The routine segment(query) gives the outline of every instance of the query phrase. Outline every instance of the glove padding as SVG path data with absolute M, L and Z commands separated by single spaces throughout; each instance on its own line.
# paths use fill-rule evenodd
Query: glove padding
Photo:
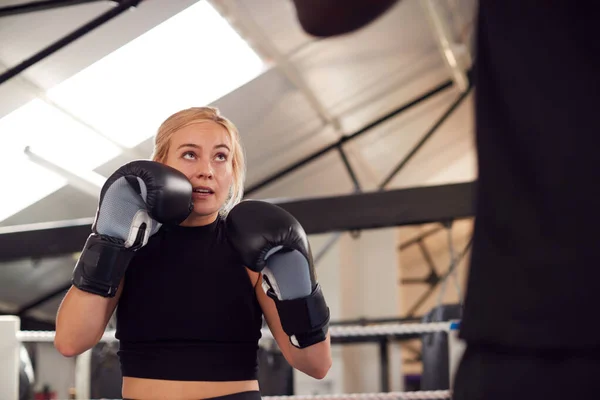
M 72 282 L 78 289 L 106 297 L 114 297 L 127 267 L 136 251 L 146 245 L 150 236 L 156 233 L 162 224 L 179 224 L 187 218 L 193 208 L 191 184 L 185 175 L 175 169 L 154 161 L 139 160 L 131 162 L 121 167 L 110 176 L 102 187 L 96 217 L 92 226 L 92 233 L 88 238 L 74 270 Z
M 280 207 L 263 201 L 248 200 L 240 203 L 231 210 L 227 218 L 227 229 L 229 240 L 246 266 L 252 270 L 263 274 L 263 288 L 269 297 L 275 302 L 283 329 L 290 338 L 291 343 L 296 347 L 304 348 L 326 339 L 329 320 L 329 311 L 316 277 L 308 238 L 299 222 L 289 213 Z

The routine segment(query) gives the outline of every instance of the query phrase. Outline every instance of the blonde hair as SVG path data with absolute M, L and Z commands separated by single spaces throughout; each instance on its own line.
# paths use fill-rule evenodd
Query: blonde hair
M 214 107 L 194 107 L 179 111 L 167 118 L 159 127 L 154 140 L 154 149 L 150 159 L 163 163 L 166 161 L 169 150 L 170 140 L 173 134 L 177 131 L 191 124 L 206 121 L 212 121 L 224 127 L 228 133 L 232 143 L 232 149 L 233 183 L 228 197 L 220 212 L 223 215 L 227 214 L 232 208 L 242 200 L 244 192 L 245 173 L 246 173 L 245 157 L 239 133 L 236 126 L 229 120 L 221 115 L 219 110 Z

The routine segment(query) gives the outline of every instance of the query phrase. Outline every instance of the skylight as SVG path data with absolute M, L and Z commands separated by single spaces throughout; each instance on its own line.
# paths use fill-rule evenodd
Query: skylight
M 64 178 L 29 161 L 24 152 L 25 147 L 30 146 L 31 151 L 49 161 L 70 170 L 83 169 L 93 169 L 117 155 L 120 151 L 117 147 L 43 101 L 35 99 L 0 120 L 0 132 L 2 132 L 2 146 L 0 146 L 0 165 L 4 171 L 2 182 L 3 187 L 10 188 L 10 195 L 0 196 L 0 221 L 34 203 L 63 186 L 67 182 Z
M 247 44 L 215 10 L 205 0 L 199 2 L 101 60 L 47 93 L 50 98 L 80 116 L 114 140 L 127 147 L 133 147 L 152 136 L 161 122 L 170 114 L 180 109 L 200 105 L 207 105 L 256 77 L 263 69 L 264 65 L 262 61 Z
M 134 147 L 152 136 L 161 122 L 170 114 L 182 108 L 209 104 L 259 75 L 264 70 L 264 64 L 248 45 L 212 7 L 208 2 L 200 1 L 46 92 L 49 98 L 124 147 Z M 3 174 L 3 186 L 11 188 L 11 196 L 0 196 L 0 222 L 64 186 L 67 182 L 64 178 L 30 161 L 24 153 L 24 148 L 29 145 L 33 152 L 65 169 L 79 172 L 94 169 L 118 155 L 120 150 L 107 140 L 41 100 L 34 100 L 0 120 L 0 133 L 4 142 L 0 149 L 0 167 L 11 173 Z

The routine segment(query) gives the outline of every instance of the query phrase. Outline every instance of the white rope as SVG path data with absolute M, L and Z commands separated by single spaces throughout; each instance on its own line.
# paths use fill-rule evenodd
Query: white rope
M 333 337 L 347 337 L 368 336 L 375 335 L 379 336 L 384 335 L 396 335 L 437 332 L 440 331 L 448 332 L 449 330 L 450 323 L 446 322 L 439 323 L 415 323 L 393 324 L 380 324 L 368 326 L 362 326 L 358 325 L 354 326 L 332 326 L 330 329 L 330 335 Z
M 368 326 L 362 326 L 358 325 L 352 326 L 331 326 L 330 331 L 330 337 L 353 337 L 376 336 L 399 335 L 407 334 L 426 333 L 441 331 L 448 332 L 450 324 L 447 322 L 439 323 L 422 323 L 400 324 L 380 324 Z M 55 331 L 21 331 L 17 333 L 18 339 L 22 342 L 54 342 Z M 100 342 L 112 342 L 116 341 L 114 330 L 107 330 L 103 335 Z M 263 338 L 273 338 L 272 333 L 267 329 L 263 329 L 262 334 Z
M 447 390 L 440 390 L 438 391 L 424 391 L 402 392 L 367 393 L 341 394 L 315 395 L 317 396 L 306 395 L 284 396 L 263 396 L 262 400 L 384 400 L 425 399 L 451 399 L 451 392 Z

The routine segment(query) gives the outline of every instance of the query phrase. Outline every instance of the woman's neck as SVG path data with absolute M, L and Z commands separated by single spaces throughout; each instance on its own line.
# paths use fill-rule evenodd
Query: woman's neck
M 181 226 L 190 227 L 203 226 L 208 225 L 212 223 L 216 220 L 218 216 L 218 212 L 208 215 L 203 215 L 193 214 L 189 216 L 186 220 L 179 225 Z

